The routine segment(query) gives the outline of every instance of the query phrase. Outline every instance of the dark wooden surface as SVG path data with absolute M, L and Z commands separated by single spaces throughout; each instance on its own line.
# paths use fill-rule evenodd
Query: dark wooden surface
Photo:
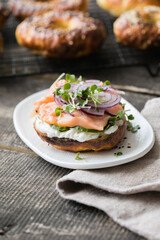
M 26 97 L 35 92 L 48 88 L 55 79 L 57 75 L 47 75 L 43 76 L 33 76 L 26 78 L 18 78 L 0 80 L 0 158 L 1 162 L 0 167 L 0 239 L 12 240 L 23 239 L 48 240 L 52 239 L 63 240 L 81 239 L 122 240 L 142 240 L 143 238 L 121 227 L 105 214 L 102 211 L 60 198 L 55 189 L 56 180 L 67 174 L 70 170 L 61 168 L 53 165 L 43 160 L 29 149 L 20 139 L 17 135 L 14 128 L 12 118 L 13 111 L 17 103 Z M 125 68 L 123 69 L 116 69 L 82 73 L 85 78 L 89 78 L 105 80 L 108 79 L 114 84 L 122 85 L 122 87 L 126 85 L 130 86 L 133 85 L 139 88 L 145 88 L 155 90 L 160 90 L 160 84 L 159 77 L 155 78 L 151 78 L 144 68 Z M 145 93 L 138 93 L 127 90 L 125 98 L 131 102 L 136 107 L 141 110 L 147 100 L 156 96 Z

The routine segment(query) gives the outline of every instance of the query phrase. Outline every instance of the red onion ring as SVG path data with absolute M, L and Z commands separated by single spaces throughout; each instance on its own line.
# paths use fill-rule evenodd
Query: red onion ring
M 96 109 L 92 110 L 94 109 L 81 109 L 83 112 L 89 115 L 94 116 L 100 117 L 104 116 L 104 114 L 105 110 L 99 110 L 97 113 Z
M 68 90 L 66 91 L 70 92 L 74 92 L 73 93 L 78 90 L 79 91 L 85 90 L 86 88 L 90 87 L 95 84 L 98 88 L 99 87 L 103 89 L 103 92 L 99 92 L 97 95 L 98 95 L 100 101 L 102 101 L 102 103 L 101 104 L 97 103 L 95 107 L 95 104 L 92 100 L 91 102 L 89 101 L 84 107 L 80 106 L 78 106 L 77 110 L 81 110 L 85 113 L 89 115 L 100 117 L 104 116 L 105 112 L 112 116 L 117 116 L 110 112 L 109 108 L 111 108 L 115 106 L 120 103 L 121 97 L 118 95 L 113 94 L 111 93 L 116 91 L 109 85 L 105 86 L 101 86 L 101 81 L 97 80 L 89 80 L 75 84 L 71 84 L 71 88 Z M 60 96 L 54 95 L 55 101 L 57 104 L 61 106 L 66 105 L 69 103 Z M 96 92 L 94 95 L 96 96 Z M 81 98 L 84 100 L 86 99 Z M 98 112 L 97 110 L 98 108 Z
M 110 94 L 111 98 L 109 101 L 104 102 L 101 104 L 97 104 L 96 108 L 97 107 L 99 109 L 104 109 L 113 107 L 119 103 L 121 99 L 122 98 L 118 95 L 119 96 Z M 94 102 L 88 102 L 87 106 L 92 106 L 90 107 L 95 108 L 95 106 Z

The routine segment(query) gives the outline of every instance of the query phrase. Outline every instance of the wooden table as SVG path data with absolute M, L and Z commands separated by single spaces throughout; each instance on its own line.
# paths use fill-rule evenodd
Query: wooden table
M 48 240 L 52 239 L 57 240 L 87 239 L 94 240 L 142 240 L 143 238 L 121 227 L 104 213 L 94 208 L 85 206 L 74 202 L 65 200 L 60 197 L 55 189 L 56 180 L 72 171 L 70 170 L 61 168 L 53 165 L 45 161 L 30 150 L 21 140 L 17 135 L 14 128 L 12 118 L 13 111 L 17 103 L 26 97 L 35 92 L 48 88 L 58 75 L 54 75 L 36 76 L 16 78 L 4 79 L 0 81 L 0 151 L 1 156 L 0 179 L 0 239 L 12 240 L 23 239 Z M 160 84 L 159 77 L 155 78 L 151 78 L 145 69 L 141 68 L 125 68 L 123 69 L 116 69 L 81 73 L 86 78 L 91 78 L 104 80 L 109 79 L 113 84 L 118 85 L 122 89 L 127 89 L 125 98 L 131 102 L 136 107 L 141 110 L 147 100 L 159 95 Z M 133 85 L 137 87 L 132 88 Z

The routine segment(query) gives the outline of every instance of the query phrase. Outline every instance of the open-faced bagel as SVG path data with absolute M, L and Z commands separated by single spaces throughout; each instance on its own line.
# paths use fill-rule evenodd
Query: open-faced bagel
M 145 49 L 153 47 L 160 47 L 160 7 L 151 6 L 147 6 L 143 8 L 138 10 L 132 10 L 125 13 L 116 20 L 114 24 L 114 33 L 118 41 L 119 42 L 125 45 L 133 47 L 139 49 Z
M 9 10 L 6 8 L 1 4 L 0 5 L 0 30 L 2 28 L 5 22 L 6 21 L 10 14 Z
M 111 14 L 115 16 L 119 16 L 125 12 L 132 9 L 136 9 L 141 8 L 145 6 L 150 5 L 160 6 L 160 0 L 97 0 L 97 4 L 102 8 L 106 10 L 111 13 Z
M 29 18 L 25 19 L 17 28 L 16 33 L 17 40 L 19 44 L 31 49 L 36 53 L 42 54 L 49 57 L 62 58 L 75 58 L 87 55 L 98 50 L 105 38 L 106 34 L 105 28 L 102 22 L 98 20 L 91 18 L 87 13 L 77 12 L 70 12 L 72 11 L 64 12 L 55 12 L 51 11 L 40 16 L 36 16 Z
M 41 0 L 10 0 L 9 2 L 10 8 L 13 14 L 13 15 L 22 20 L 26 18 L 34 15 L 38 15 L 49 11 L 59 11 L 74 10 L 85 11 L 88 5 L 88 0 L 45 0 L 47 1 Z
M 90 150 L 99 151 L 104 149 L 108 150 L 114 148 L 120 141 L 124 136 L 126 131 L 126 122 L 124 121 L 123 125 L 118 128 L 115 132 L 109 135 L 104 135 L 96 139 L 83 142 L 78 142 L 78 141 L 66 138 L 60 138 L 56 137 L 50 138 L 47 136 L 47 134 L 40 132 L 36 127 L 35 122 L 34 124 L 34 128 L 42 140 L 46 142 L 59 149 L 64 150 L 75 152 L 86 151 L 92 151 Z

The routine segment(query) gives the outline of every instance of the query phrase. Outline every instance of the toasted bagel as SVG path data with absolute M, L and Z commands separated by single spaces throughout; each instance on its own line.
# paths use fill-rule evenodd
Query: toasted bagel
M 73 11 L 77 10 L 81 11 L 85 11 L 88 5 L 88 0 L 75 0 L 77 1 L 69 0 L 65 0 L 67 1 L 61 0 L 45 0 L 47 1 L 41 0 L 10 0 L 9 3 L 10 8 L 13 14 L 13 15 L 22 20 L 28 17 L 30 17 L 34 15 L 37 15 L 42 14 L 49 11 L 62 11 L 71 10 Z
M 109 135 L 104 135 L 94 140 L 91 140 L 83 142 L 78 142 L 78 141 L 66 138 L 60 138 L 56 137 L 50 138 L 47 136 L 47 134 L 41 132 L 36 128 L 36 124 L 34 122 L 34 128 L 42 140 L 48 143 L 54 147 L 59 149 L 64 150 L 75 152 L 84 151 L 91 151 L 91 150 L 95 151 L 99 151 L 104 149 L 108 150 L 114 148 L 121 140 L 123 138 L 126 131 L 126 121 L 124 121 L 123 125 L 118 127 L 118 129 L 113 133 Z
M 114 33 L 118 41 L 119 42 L 125 45 L 139 49 L 145 50 L 146 49 L 154 47 L 160 47 L 160 7 L 152 6 L 147 6 L 143 8 L 136 10 L 132 10 L 127 12 L 122 15 L 115 21 L 114 26 Z
M 105 28 L 102 22 L 98 20 L 91 18 L 87 13 L 77 12 L 54 12 L 52 11 L 47 13 L 40 16 L 36 16 L 26 19 L 17 27 L 16 32 L 16 37 L 19 44 L 31 49 L 36 53 L 44 55 L 48 57 L 63 58 L 75 58 L 90 54 L 90 53 L 98 51 L 105 38 L 106 34 Z
M 125 12 L 129 10 L 141 8 L 145 6 L 151 5 L 160 6 L 160 1 L 158 0 L 115 0 L 97 0 L 97 4 L 102 8 L 105 10 L 106 10 L 111 13 L 111 14 L 115 16 L 119 16 Z

